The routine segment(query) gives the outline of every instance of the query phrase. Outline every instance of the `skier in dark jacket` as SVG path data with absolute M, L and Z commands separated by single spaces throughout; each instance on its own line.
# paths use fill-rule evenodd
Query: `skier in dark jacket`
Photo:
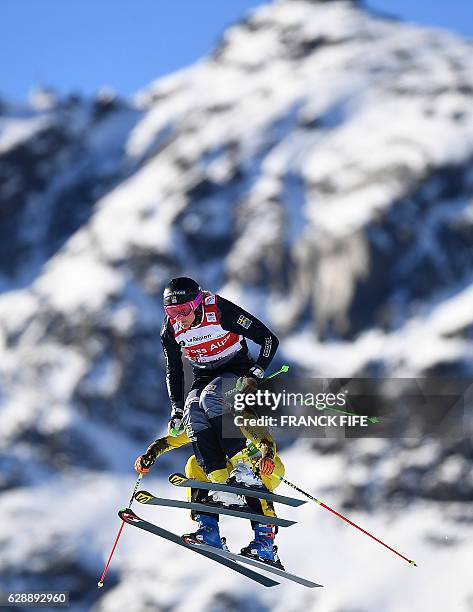
M 238 306 L 218 295 L 202 290 L 194 280 L 184 277 L 172 279 L 164 290 L 164 307 L 166 314 L 161 333 L 161 339 L 166 361 L 166 379 L 171 408 L 168 430 L 171 435 L 178 436 L 185 430 L 191 440 L 197 461 L 211 482 L 221 483 L 226 481 L 253 487 L 263 486 L 261 480 L 246 457 L 246 439 L 236 427 L 231 436 L 223 434 L 223 419 L 228 407 L 224 394 L 227 389 L 235 387 L 242 393 L 255 392 L 278 347 L 278 339 L 261 321 Z M 242 552 L 269 562 L 276 562 L 273 526 L 253 523 L 255 538 Z M 197 532 L 183 536 L 186 542 L 203 543 L 222 548 L 217 518 L 213 515 L 200 514 L 195 516 L 199 524 Z M 189 394 L 184 399 L 184 378 L 182 351 L 191 364 L 194 378 Z M 215 491 L 212 495 L 214 501 L 226 504 L 245 503 L 234 494 Z M 269 475 L 275 467 L 270 453 L 261 458 L 264 474 Z M 246 339 L 250 339 L 261 347 L 256 362 L 249 354 Z

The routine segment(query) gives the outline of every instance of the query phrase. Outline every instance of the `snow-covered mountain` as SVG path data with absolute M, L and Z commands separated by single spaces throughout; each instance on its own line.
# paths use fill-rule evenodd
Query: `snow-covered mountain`
M 307 374 L 330 377 L 382 374 L 388 376 L 470 376 L 473 369 L 473 44 L 447 32 L 421 28 L 370 12 L 354 1 L 283 0 L 260 8 L 226 32 L 212 54 L 195 65 L 157 82 L 127 101 L 105 90 L 91 100 L 39 92 L 29 105 L 1 101 L 0 120 L 0 504 L 0 587 L 70 588 L 76 610 L 287 610 L 317 609 L 325 612 L 471 609 L 473 598 L 466 562 L 473 531 L 473 453 L 465 417 L 465 439 L 339 440 L 300 441 L 286 452 L 287 473 L 303 487 L 354 513 L 354 519 L 389 536 L 392 544 L 416 551 L 419 569 L 406 568 L 315 506 L 300 512 L 300 524 L 281 536 L 281 555 L 287 566 L 327 585 L 313 594 L 291 585 L 264 591 L 173 548 L 127 530 L 110 570 L 108 592 L 98 594 L 94 588 L 118 525 L 115 510 L 126 503 L 133 481 L 131 462 L 163 428 L 168 413 L 159 340 L 162 286 L 170 276 L 185 273 L 263 317 L 281 336 L 280 357 Z M 250 535 L 248 526 L 227 520 L 229 540 L 243 546 Z M 183 516 L 164 511 L 167 525 L 177 531 L 190 527 Z M 180 468 L 187 453 L 173 453 L 154 471 L 164 476 L 175 458 Z M 167 485 L 150 477 L 149 490 L 166 491 Z M 141 511 L 157 523 L 156 512 Z

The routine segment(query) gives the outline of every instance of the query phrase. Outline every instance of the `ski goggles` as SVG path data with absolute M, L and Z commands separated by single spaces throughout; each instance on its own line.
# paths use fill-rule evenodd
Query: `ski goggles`
M 196 310 L 202 302 L 203 296 L 201 289 L 195 299 L 181 304 L 171 305 L 165 305 L 164 309 L 166 313 L 170 319 L 175 319 L 179 316 L 186 317 Z

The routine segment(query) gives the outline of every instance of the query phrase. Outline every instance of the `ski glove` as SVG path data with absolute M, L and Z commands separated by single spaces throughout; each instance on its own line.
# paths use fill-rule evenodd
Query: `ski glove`
M 236 390 L 240 393 L 244 394 L 251 393 L 255 393 L 258 387 L 259 382 L 264 377 L 264 372 L 262 368 L 256 365 L 251 367 L 248 373 L 241 377 L 236 381 Z
M 136 472 L 143 475 L 149 473 L 150 469 L 154 462 L 149 459 L 146 455 L 140 455 L 136 460 L 134 466 Z
M 275 463 L 273 459 L 273 452 L 270 443 L 266 440 L 262 440 L 260 447 L 261 452 L 262 456 L 258 463 L 258 467 L 261 475 L 270 476 L 273 472 L 275 467 Z
M 275 464 L 273 460 L 269 457 L 262 457 L 259 461 L 258 465 L 260 474 L 262 475 L 269 476 L 273 473 L 275 466 Z
M 183 413 L 182 409 L 173 409 L 169 420 L 168 427 L 168 432 L 170 436 L 176 437 L 184 432 Z

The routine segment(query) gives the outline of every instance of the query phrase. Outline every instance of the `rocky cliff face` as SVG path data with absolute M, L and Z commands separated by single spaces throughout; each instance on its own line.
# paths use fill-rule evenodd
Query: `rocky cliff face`
M 198 64 L 153 84 L 128 101 L 103 91 L 93 101 L 42 94 L 27 107 L 3 102 L 0 118 L 0 467 L 0 487 L 13 514 L 18 486 L 43 486 L 51 478 L 81 470 L 94 481 L 98 470 L 128 471 L 131 459 L 166 422 L 167 408 L 158 335 L 162 316 L 159 294 L 169 276 L 185 273 L 263 316 L 282 337 L 281 356 L 306 373 L 325 376 L 454 374 L 471 376 L 473 347 L 473 114 L 473 44 L 451 34 L 417 27 L 367 12 L 355 2 L 286 0 L 262 7 L 225 33 L 212 54 Z M 473 451 L 467 442 L 432 442 L 430 455 L 421 442 L 349 451 L 342 445 L 316 445 L 316 452 L 334 452 L 340 461 L 364 466 L 340 497 L 347 505 L 369 507 L 373 481 L 367 466 L 376 463 L 379 498 L 384 503 L 399 491 L 409 497 L 472 500 L 473 484 L 468 476 Z M 19 570 L 12 556 L 7 558 L 4 575 L 16 576 Z M 312 456 L 313 448 L 299 447 L 297 458 Z M 56 558 L 48 543 L 37 554 Z M 417 469 L 408 462 L 413 447 L 418 457 Z M 82 563 L 76 548 L 70 566 Z M 76 547 L 74 536 L 67 534 L 68 547 Z

